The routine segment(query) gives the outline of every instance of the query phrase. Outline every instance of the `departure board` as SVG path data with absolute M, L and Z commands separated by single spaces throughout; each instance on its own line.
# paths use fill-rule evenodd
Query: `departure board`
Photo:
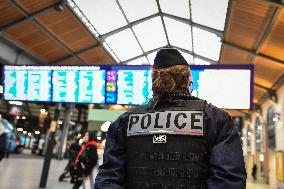
M 149 102 L 149 101 L 152 97 L 152 92 L 151 87 L 152 83 L 151 72 L 150 70 L 121 70 L 117 71 L 117 73 L 118 77 L 117 82 L 117 103 L 120 104 L 132 104 L 136 105 L 145 104 Z
M 51 72 L 50 67 L 22 67 L 6 66 L 4 73 L 4 85 L 5 83 L 4 92 L 4 100 L 10 100 L 45 101 L 51 101 Z
M 51 70 L 47 69 L 45 70 L 29 70 L 28 73 L 27 78 L 28 76 L 27 100 L 30 101 L 51 101 Z
M 105 103 L 105 71 L 103 70 L 99 70 L 97 71 L 79 71 L 79 90 L 78 101 L 76 102 L 83 103 Z
M 53 102 L 63 102 L 84 103 L 105 103 L 105 70 L 99 70 L 99 67 L 62 67 L 58 68 L 54 68 L 53 75 Z
M 140 105 L 147 104 L 153 96 L 152 85 L 151 66 L 125 66 L 118 65 L 114 66 L 4 66 L 4 100 L 11 100 L 35 101 L 48 102 L 92 103 L 103 104 Z M 190 65 L 192 84 L 190 88 L 191 95 L 201 98 L 221 108 L 232 109 L 251 109 L 253 96 L 253 66 L 235 65 L 226 66 L 222 65 Z
M 7 100 L 26 100 L 27 98 L 27 71 L 23 70 L 19 71 L 15 70 L 5 70 L 4 75 L 5 75 L 4 80 L 5 85 L 4 86 L 4 98 Z

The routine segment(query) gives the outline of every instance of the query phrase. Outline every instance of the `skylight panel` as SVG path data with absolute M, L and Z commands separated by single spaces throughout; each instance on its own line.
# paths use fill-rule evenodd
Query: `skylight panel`
M 128 65 L 149 65 L 149 63 L 144 55 L 143 57 L 135 59 L 135 60 L 125 63 Z
M 192 16 L 193 21 L 198 23 L 204 25 L 223 31 L 224 29 L 225 22 L 228 4 L 228 0 L 219 0 L 215 1 L 201 0 L 191 0 L 191 4 Z
M 151 66 L 152 65 L 154 64 L 154 60 L 158 51 L 154 51 L 156 52 L 153 52 L 147 55 L 147 57 Z
M 75 0 L 75 2 L 85 15 L 90 21 L 100 34 L 103 34 L 121 27 L 126 25 L 127 23 L 125 19 L 116 2 L 117 1 L 111 0 Z
M 194 52 L 199 55 L 206 57 L 213 60 L 218 61 L 220 52 L 221 44 L 221 40 L 216 34 L 208 32 L 204 30 L 194 27 L 193 26 L 194 48 Z
M 188 19 L 190 19 L 189 1 L 187 0 L 159 0 L 162 12 L 174 15 L 180 17 Z
M 126 15 L 127 19 L 131 22 L 149 16 L 158 12 L 158 8 L 155 0 L 119 0 L 120 3 Z
M 165 33 L 163 29 L 161 18 L 162 17 L 156 17 L 152 19 L 151 19 L 140 24 L 134 26 L 133 28 L 136 35 L 144 51 L 148 51 L 159 47 L 167 45 L 167 43 Z
M 126 30 L 120 32 L 110 36 L 111 37 L 107 37 L 105 40 L 110 47 L 115 53 L 121 61 L 125 61 L 126 60 L 142 54 L 142 51 L 133 34 L 130 29 L 126 29 Z
M 184 57 L 188 64 L 193 64 L 193 56 L 187 53 L 180 51 L 183 57 Z
M 192 51 L 192 41 L 190 25 L 175 20 L 167 17 L 164 17 L 166 28 L 168 35 L 170 43 L 171 44 L 175 46 L 180 47 L 187 50 Z
M 196 65 L 210 65 L 211 63 L 207 61 L 197 58 L 194 58 L 194 61 Z

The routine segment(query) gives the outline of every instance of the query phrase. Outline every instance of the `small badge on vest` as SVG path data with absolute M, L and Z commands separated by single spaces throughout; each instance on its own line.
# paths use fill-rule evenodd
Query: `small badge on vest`
M 160 144 L 167 143 L 167 136 L 164 134 L 154 134 L 153 137 L 153 143 L 156 144 Z

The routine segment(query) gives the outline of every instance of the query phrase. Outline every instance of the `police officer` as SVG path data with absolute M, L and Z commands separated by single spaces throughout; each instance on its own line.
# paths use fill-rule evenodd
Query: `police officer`
M 231 117 L 224 111 L 216 107 L 190 95 L 189 88 L 191 83 L 189 66 L 181 54 L 175 49 L 166 48 L 160 50 L 155 57 L 152 73 L 152 87 L 154 94 L 153 99 L 146 105 L 127 112 L 120 116 L 116 121 L 112 123 L 108 131 L 105 150 L 103 159 L 103 163 L 99 168 L 95 183 L 95 189 L 212 189 L 244 189 L 246 186 L 246 174 L 240 139 Z

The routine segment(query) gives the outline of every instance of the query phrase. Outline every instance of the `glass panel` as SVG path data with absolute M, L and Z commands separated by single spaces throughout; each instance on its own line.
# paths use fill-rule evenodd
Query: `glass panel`
M 160 0 L 160 4 L 162 12 L 170 14 L 181 17 L 188 19 L 190 19 L 189 1 L 187 0 Z
M 154 60 L 158 51 L 154 51 L 156 52 L 153 52 L 147 55 L 147 57 L 151 66 L 152 65 L 154 64 Z
M 161 17 L 156 17 L 154 18 L 149 20 L 133 27 L 134 31 L 136 34 L 141 45 L 145 52 L 156 48 L 164 46 L 167 44 L 165 35 L 162 24 Z
M 192 17 L 193 21 L 210 27 L 213 28 L 218 29 L 223 31 L 224 29 L 225 22 L 228 4 L 228 0 L 209 1 L 207 0 L 191 0 L 192 6 L 191 4 L 192 12 Z
M 142 0 L 144 1 L 138 0 L 119 0 L 120 3 L 129 21 L 132 22 L 139 19 L 149 16 L 158 12 L 158 8 L 155 0 Z
M 105 39 L 105 40 L 121 61 L 124 61 L 131 58 L 142 54 L 142 51 L 133 34 L 130 29 L 127 29 L 123 31 L 113 35 Z
M 192 51 L 192 41 L 190 25 L 183 23 L 167 17 L 164 17 L 166 28 L 168 35 L 170 43 L 171 44 L 175 46 L 180 47 L 187 50 Z
M 116 2 L 117 1 L 105 0 L 75 0 L 76 3 L 82 11 L 98 31 L 101 34 L 103 34 L 123 26 L 127 24 L 127 23 L 122 14 Z
M 213 60 L 218 61 L 220 52 L 221 44 L 221 39 L 216 35 L 212 33 L 202 30 L 198 28 L 193 27 L 194 52 L 199 55 L 209 58 Z
M 194 58 L 194 63 L 197 65 L 210 65 L 211 63 L 204 60 L 198 58 Z
M 188 63 L 189 64 L 193 64 L 193 56 L 187 53 L 183 52 L 180 51 L 182 55 Z
M 143 57 L 136 59 L 125 64 L 130 65 L 149 65 L 149 63 L 146 58 L 147 57 Z

